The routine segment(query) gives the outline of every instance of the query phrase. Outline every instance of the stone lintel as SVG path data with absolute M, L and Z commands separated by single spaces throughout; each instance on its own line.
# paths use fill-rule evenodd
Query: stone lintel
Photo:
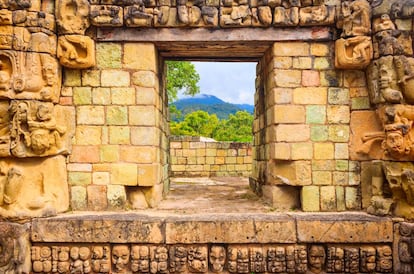
M 301 215 L 296 217 L 298 241 L 302 243 L 387 243 L 393 241 L 393 222 L 391 218 L 385 218 L 377 217 L 362 213 L 343 213 L 331 214 L 323 214 Z
M 164 243 L 163 230 L 163 223 L 162 219 L 149 217 L 145 215 L 131 214 L 125 214 L 103 215 L 99 213 L 95 215 L 83 215 L 65 216 L 52 218 L 38 219 L 33 220 L 31 238 L 33 242 L 80 242 L 103 243 Z
M 284 243 L 296 243 L 295 224 L 294 219 L 284 214 L 281 214 L 276 216 L 272 215 L 262 216 L 253 215 L 235 216 L 220 216 L 219 218 L 212 216 L 208 218 L 195 218 L 184 220 L 181 218 L 169 218 L 166 222 L 166 244 L 189 243 L 269 243 L 273 242 Z
M 215 29 L 201 28 L 189 29 L 159 28 L 133 28 L 120 30 L 112 28 L 99 28 L 97 31 L 97 41 L 103 41 L 145 42 L 155 42 L 159 43 L 166 42 L 237 42 L 241 43 L 246 41 L 263 42 L 290 41 L 315 41 L 334 40 L 329 27 L 313 27 L 311 28 L 297 28 L 293 30 L 292 28 L 247 28 Z

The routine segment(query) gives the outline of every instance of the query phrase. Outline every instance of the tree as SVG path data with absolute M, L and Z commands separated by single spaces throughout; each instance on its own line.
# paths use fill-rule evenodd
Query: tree
M 182 122 L 176 123 L 178 122 L 171 122 L 170 127 L 170 131 L 172 135 L 182 135 L 197 136 L 212 137 L 216 128 L 220 122 L 215 114 L 211 115 L 204 111 L 199 110 L 191 113 L 187 114 Z
M 178 96 L 178 93 L 181 89 L 185 95 L 194 95 L 200 92 L 198 84 L 200 77 L 194 66 L 191 62 L 183 61 L 166 61 L 167 71 L 166 88 L 169 100 L 172 102 L 176 100 Z
M 227 141 L 248 142 L 252 142 L 252 133 L 253 115 L 252 115 L 246 111 L 238 111 L 233 115 L 231 114 L 227 120 L 222 120 L 219 125 L 215 131 L 213 138 L 220 141 Z

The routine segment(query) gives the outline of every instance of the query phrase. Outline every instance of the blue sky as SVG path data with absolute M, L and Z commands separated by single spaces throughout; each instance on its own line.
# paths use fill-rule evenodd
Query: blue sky
M 200 76 L 200 80 L 199 84 L 201 93 L 205 94 L 214 95 L 227 102 L 241 104 L 254 104 L 255 81 L 256 63 L 239 63 L 217 62 L 192 62 Z

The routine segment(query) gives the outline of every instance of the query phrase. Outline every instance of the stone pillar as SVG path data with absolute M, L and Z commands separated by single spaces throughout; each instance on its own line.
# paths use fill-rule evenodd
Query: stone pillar
M 149 43 L 96 43 L 96 67 L 88 70 L 65 70 L 64 92 L 69 96 L 73 96 L 73 104 L 77 107 L 76 132 L 73 144 L 73 150 L 69 160 L 68 173 L 72 199 L 71 204 L 73 210 L 92 210 L 123 209 L 128 205 L 134 208 L 144 208 L 156 205 L 162 197 L 165 165 L 167 161 L 166 114 L 164 98 L 160 94 L 158 72 L 158 54 L 154 45 Z
M 299 206 L 305 211 L 339 211 L 360 208 L 357 186 L 359 181 L 355 178 L 355 163 L 348 160 L 349 125 L 350 115 L 350 88 L 356 93 L 356 88 L 364 86 L 365 75 L 347 76 L 344 83 L 341 73 L 333 69 L 332 43 L 282 42 L 278 42 L 268 51 L 259 63 L 258 70 L 258 81 L 255 104 L 256 114 L 254 125 L 255 139 L 255 165 L 253 177 L 258 189 L 270 200 L 276 208 L 291 209 Z M 352 103 L 356 108 L 359 101 L 353 99 Z

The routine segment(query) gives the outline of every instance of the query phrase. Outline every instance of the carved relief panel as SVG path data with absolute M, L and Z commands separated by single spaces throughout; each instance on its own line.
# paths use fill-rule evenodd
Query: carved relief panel
M 60 94 L 61 76 L 60 66 L 55 58 L 48 54 L 44 54 L 35 52 L 28 52 L 8 50 L 0 50 L 0 98 L 7 99 L 32 99 L 37 100 L 57 102 Z
M 65 157 L 60 156 L 36 159 L 24 159 L 16 160 L 9 158 L 0 160 L 0 216 L 4 218 L 17 218 L 49 216 L 67 210 L 69 203 L 68 187 L 66 181 Z
M 338 25 L 342 30 L 341 38 L 337 39 L 335 43 L 335 67 L 342 69 L 363 69 L 369 65 L 373 57 L 373 49 L 372 40 L 370 36 L 371 30 L 371 8 L 367 0 L 357 0 L 353 1 L 344 1 L 341 5 L 341 12 L 342 20 L 338 21 Z

